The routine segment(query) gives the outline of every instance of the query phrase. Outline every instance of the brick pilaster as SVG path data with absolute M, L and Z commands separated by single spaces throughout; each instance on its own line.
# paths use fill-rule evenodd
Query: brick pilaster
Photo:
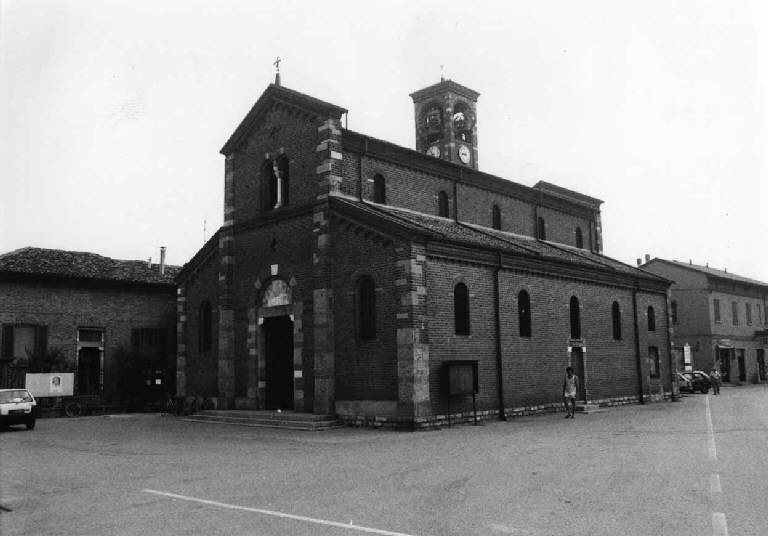
M 186 346 L 187 301 L 185 294 L 185 289 L 182 287 L 177 287 L 177 348 L 176 371 L 176 397 L 182 397 L 186 396 L 186 363 L 187 359 Z
M 402 420 L 414 421 L 431 416 L 431 406 L 429 388 L 429 351 L 426 308 L 426 275 L 425 271 L 426 259 L 424 246 L 412 243 L 410 248 L 403 247 L 397 248 L 397 270 L 396 289 L 398 297 L 397 320 L 397 364 L 398 386 L 398 417 Z
M 313 320 L 314 372 L 314 412 L 322 414 L 335 414 L 335 351 L 333 309 L 332 267 L 330 219 L 328 197 L 338 194 L 342 178 L 341 132 L 338 119 L 330 118 L 318 127 L 318 144 L 316 148 L 317 162 L 316 170 L 317 198 L 321 203 L 316 207 L 313 216 L 313 231 L 316 238 L 313 254 Z
M 226 156 L 225 171 L 224 219 L 219 241 L 219 253 L 220 263 L 219 272 L 218 349 L 218 408 L 227 409 L 234 406 L 235 385 L 234 372 L 234 315 L 232 299 L 235 263 L 234 252 L 234 233 L 233 229 L 235 221 L 234 194 L 234 164 L 235 156 L 231 154 Z

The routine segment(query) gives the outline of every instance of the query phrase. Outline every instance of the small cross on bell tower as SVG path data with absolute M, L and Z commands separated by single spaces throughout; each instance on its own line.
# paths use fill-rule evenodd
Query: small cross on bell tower
M 281 85 L 281 81 L 279 67 L 280 62 L 282 61 L 279 56 L 278 56 L 273 64 L 274 65 L 276 70 L 275 75 L 275 80 L 274 85 L 279 86 Z

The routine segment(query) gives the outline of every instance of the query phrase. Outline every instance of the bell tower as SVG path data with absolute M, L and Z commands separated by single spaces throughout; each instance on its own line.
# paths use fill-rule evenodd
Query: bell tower
M 477 128 L 476 105 L 479 93 L 455 82 L 441 78 L 441 82 L 415 92 L 410 95 L 414 103 L 416 135 L 416 150 L 426 154 L 478 170 Z

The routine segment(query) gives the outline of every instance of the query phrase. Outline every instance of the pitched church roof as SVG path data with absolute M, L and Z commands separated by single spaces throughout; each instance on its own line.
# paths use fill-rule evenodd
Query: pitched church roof
M 180 267 L 166 265 L 162 275 L 157 264 L 149 266 L 147 261 L 133 260 L 119 260 L 92 253 L 30 247 L 26 247 L 0 255 L 0 276 L 20 276 L 56 279 L 87 280 L 92 281 L 165 285 L 174 285 L 174 277 Z
M 279 85 L 270 84 L 252 107 L 219 152 L 226 155 L 231 153 L 245 138 L 261 115 L 268 109 L 272 103 L 277 102 L 287 105 L 313 115 L 338 118 L 347 113 L 346 109 L 299 92 Z
M 408 234 L 418 234 L 434 240 L 456 244 L 471 248 L 500 251 L 508 255 L 533 261 L 543 268 L 545 264 L 565 266 L 587 270 L 592 274 L 600 273 L 625 279 L 630 278 L 666 285 L 668 280 L 606 256 L 583 249 L 498 230 L 390 206 L 363 202 L 341 197 L 331 197 L 332 209 L 343 213 L 352 214 L 387 225 L 398 227 Z

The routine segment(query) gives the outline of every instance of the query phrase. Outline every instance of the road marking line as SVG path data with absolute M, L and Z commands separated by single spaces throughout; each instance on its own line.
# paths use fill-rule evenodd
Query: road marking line
M 706 400 L 706 417 L 708 433 L 708 444 L 709 458 L 714 461 L 717 461 L 717 453 L 711 416 L 709 401 L 709 396 L 707 396 L 705 400 Z
M 228 509 L 257 513 L 281 518 L 307 522 L 316 524 L 329 526 L 386 536 L 415 536 L 409 534 L 389 531 L 357 525 L 349 524 L 309 517 L 262 509 L 241 506 L 215 501 L 203 499 L 150 489 L 143 489 L 142 491 L 148 493 L 166 497 Z
M 724 513 L 712 513 L 713 536 L 728 536 L 727 522 L 726 517 Z
M 722 492 L 720 480 L 720 477 L 718 473 L 710 474 L 710 492 L 713 494 Z

